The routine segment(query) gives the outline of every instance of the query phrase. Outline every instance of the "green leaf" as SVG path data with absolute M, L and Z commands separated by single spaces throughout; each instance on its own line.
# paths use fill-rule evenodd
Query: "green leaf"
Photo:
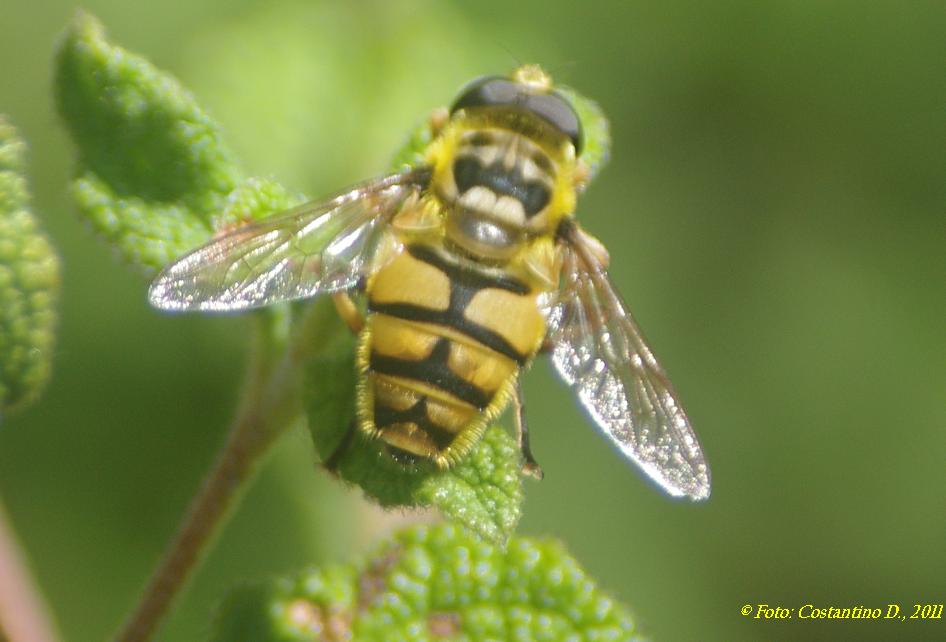
M 488 541 L 501 545 L 512 535 L 520 517 L 523 498 L 520 451 L 514 439 L 499 425 L 488 428 L 480 441 L 460 463 L 444 472 L 426 461 L 407 466 L 394 460 L 386 451 L 381 440 L 368 441 L 359 436 L 353 440 L 340 459 L 338 473 L 343 479 L 359 486 L 366 495 L 386 507 L 436 507 L 446 516 L 461 523 Z M 309 425 L 315 445 L 323 460 L 333 452 L 354 420 L 357 379 L 354 357 L 355 343 L 349 333 L 339 330 L 332 345 L 324 348 L 322 355 L 312 360 L 308 366 L 307 402 Z
M 429 119 L 427 119 L 413 128 L 401 146 L 393 156 L 390 166 L 391 171 L 403 171 L 422 166 L 425 161 L 424 152 L 430 144 L 433 139 Z
M 56 307 L 60 283 L 58 257 L 29 209 L 29 196 L 23 171 L 26 146 L 18 137 L 14 128 L 0 114 L 0 414 L 22 408 L 38 396 L 48 378 L 55 335 Z
M 223 209 L 213 220 L 213 228 L 217 230 L 224 227 L 245 224 L 266 218 L 273 214 L 287 210 L 306 201 L 306 197 L 300 194 L 291 194 L 281 184 L 266 178 L 251 177 L 243 182 L 227 196 Z
M 172 76 L 160 71 L 144 59 L 106 41 L 102 26 L 89 14 L 79 13 L 63 39 L 57 56 L 55 84 L 58 109 L 79 149 L 79 170 L 73 188 L 81 213 L 90 219 L 96 230 L 118 248 L 124 259 L 149 269 L 157 269 L 208 239 L 229 193 L 241 182 L 240 172 L 229 150 L 222 144 L 219 126 L 206 115 L 193 98 Z
M 505 549 L 485 544 L 454 524 L 410 527 L 361 562 L 282 578 L 263 586 L 236 591 L 223 605 L 217 615 L 212 639 L 217 641 L 294 642 L 317 640 L 356 640 L 360 642 L 513 641 L 640 640 L 628 610 L 603 593 L 556 540 L 514 538 Z

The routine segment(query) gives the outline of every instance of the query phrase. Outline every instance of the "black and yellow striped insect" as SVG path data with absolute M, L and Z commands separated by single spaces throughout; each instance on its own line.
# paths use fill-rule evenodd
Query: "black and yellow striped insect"
M 464 457 L 493 420 L 513 402 L 520 443 L 529 471 L 539 472 L 529 449 L 518 376 L 541 350 L 549 351 L 555 366 L 605 436 L 668 493 L 698 500 L 710 496 L 709 471 L 698 442 L 670 384 L 607 275 L 608 255 L 602 244 L 581 229 L 574 218 L 576 198 L 592 174 L 583 154 L 583 125 L 574 104 L 538 66 L 517 68 L 510 77 L 486 77 L 471 82 L 459 95 L 450 110 L 438 110 L 430 120 L 429 140 L 420 162 L 402 172 L 358 185 L 327 201 L 305 205 L 278 216 L 227 232 L 168 266 L 151 285 L 150 302 L 159 309 L 236 311 L 331 292 L 341 315 L 358 335 L 357 427 L 365 434 L 383 440 L 396 458 L 428 458 L 444 469 Z M 350 297 L 351 292 L 364 296 L 364 315 Z

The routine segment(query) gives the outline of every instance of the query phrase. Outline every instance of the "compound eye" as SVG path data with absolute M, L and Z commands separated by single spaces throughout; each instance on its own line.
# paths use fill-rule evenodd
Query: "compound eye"
M 568 100 L 556 93 L 538 90 L 526 84 L 497 76 L 488 76 L 474 80 L 463 89 L 449 111 L 452 114 L 458 110 L 479 107 L 509 107 L 530 113 L 544 121 L 572 141 L 578 156 L 582 152 L 583 138 L 580 120 Z
M 533 94 L 528 97 L 525 107 L 543 119 L 564 135 L 570 139 L 575 147 L 576 156 L 581 154 L 583 146 L 583 133 L 580 120 L 573 107 L 567 99 L 554 92 L 546 94 Z
M 485 76 L 474 80 L 465 86 L 450 109 L 451 114 L 458 110 L 472 107 L 505 105 L 514 104 L 521 90 L 519 84 L 499 76 Z

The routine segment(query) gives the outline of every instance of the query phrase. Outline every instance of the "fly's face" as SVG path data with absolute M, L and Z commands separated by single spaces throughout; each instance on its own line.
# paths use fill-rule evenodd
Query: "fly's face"
M 529 235 L 548 233 L 555 229 L 550 224 L 550 208 L 560 167 L 542 147 L 528 137 L 510 130 L 497 128 L 473 128 L 458 133 L 456 152 L 451 163 L 445 161 L 445 167 L 436 186 L 438 195 L 442 201 L 449 204 L 446 231 L 449 238 L 469 253 L 495 259 L 509 258 Z
M 511 79 L 491 77 L 474 81 L 461 94 L 453 106 L 450 121 L 428 154 L 433 169 L 432 190 L 446 206 L 446 237 L 468 254 L 488 260 L 508 260 L 529 239 L 552 234 L 562 217 L 571 214 L 574 207 L 574 180 L 577 151 L 581 144 L 580 122 L 567 101 L 553 92 L 548 77 L 535 68 L 523 68 Z

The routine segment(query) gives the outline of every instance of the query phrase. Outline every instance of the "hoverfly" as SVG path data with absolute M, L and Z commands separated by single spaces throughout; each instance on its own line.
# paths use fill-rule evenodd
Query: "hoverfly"
M 558 372 L 611 443 L 669 494 L 699 500 L 709 497 L 711 478 L 699 444 L 673 389 L 607 274 L 608 255 L 602 244 L 580 228 L 574 217 L 576 197 L 591 176 L 583 157 L 583 126 L 574 106 L 539 67 L 528 64 L 506 77 L 483 77 L 465 86 L 450 109 L 431 119 L 430 138 L 421 163 L 406 170 L 352 187 L 327 201 L 310 203 L 269 219 L 229 231 L 167 266 L 150 287 L 150 303 L 161 310 L 236 311 L 331 293 L 341 316 L 358 336 L 357 430 L 383 441 L 395 458 L 430 460 L 445 469 L 465 456 L 493 420 L 512 402 L 526 471 L 539 472 L 528 446 L 518 377 L 539 351 L 548 351 Z M 367 310 L 362 314 L 349 295 L 362 295 Z

